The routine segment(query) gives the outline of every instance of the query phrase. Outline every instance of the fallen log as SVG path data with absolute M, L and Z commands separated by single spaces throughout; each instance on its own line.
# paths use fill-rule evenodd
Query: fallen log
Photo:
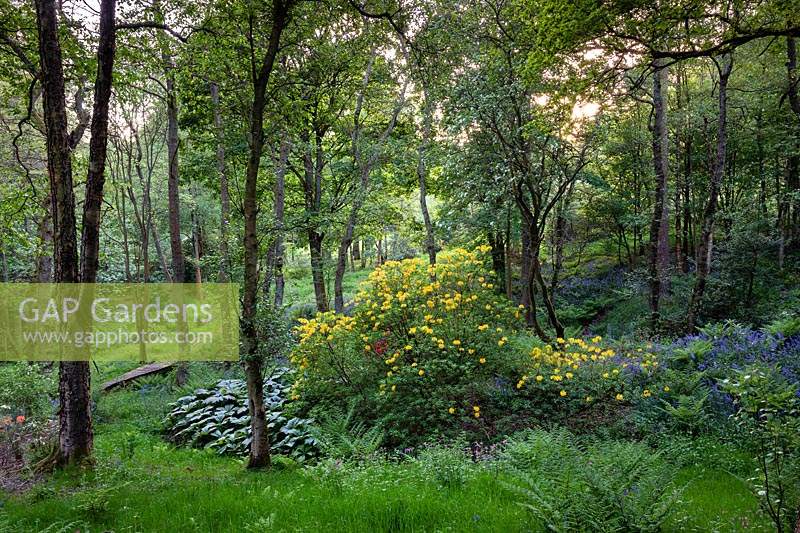
M 145 376 L 163 373 L 171 369 L 175 363 L 169 362 L 156 362 L 139 367 L 101 385 L 101 391 L 106 392 L 112 389 L 127 385 L 129 383 Z

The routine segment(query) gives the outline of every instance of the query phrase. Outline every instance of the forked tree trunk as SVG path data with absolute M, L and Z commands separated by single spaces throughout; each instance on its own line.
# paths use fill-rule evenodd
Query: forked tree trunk
M 530 229 L 527 225 L 523 223 L 521 232 L 522 248 L 522 266 L 521 270 L 522 292 L 521 304 L 525 307 L 525 317 L 527 325 L 533 328 L 537 336 L 541 339 L 547 341 L 549 338 L 542 328 L 538 320 L 536 298 L 536 280 L 535 273 L 533 269 L 533 254 L 534 252 Z
M 549 322 L 556 332 L 557 337 L 562 338 L 564 337 L 565 330 L 558 317 L 551 299 L 547 285 L 541 273 L 541 264 L 538 255 L 533 258 L 534 260 L 533 271 L 540 288 L 543 300 L 548 317 Z
M 733 57 L 729 55 L 722 58 L 724 65 L 718 65 L 720 77 L 718 85 L 718 109 L 716 151 L 710 183 L 708 200 L 704 212 L 701 235 L 697 253 L 697 264 L 696 277 L 687 315 L 687 325 L 690 331 L 694 329 L 697 317 L 704 293 L 710 268 L 714 228 L 719 194 L 723 179 L 725 167 L 727 144 L 727 92 L 728 82 L 733 65 Z
M 99 264 L 99 235 L 107 153 L 109 108 L 113 79 L 113 66 L 116 47 L 115 16 L 116 0 L 101 0 L 100 37 L 97 56 L 98 62 L 94 96 L 94 104 L 90 129 L 91 135 L 89 150 L 89 161 L 85 192 L 81 244 L 81 282 L 86 283 L 95 283 Z
M 72 178 L 71 153 L 66 114 L 63 66 L 58 31 L 57 7 L 54 0 L 37 0 L 36 7 L 44 107 L 54 235 L 54 280 L 58 283 L 95 282 L 98 265 L 100 209 L 102 204 L 109 107 L 115 49 L 115 0 L 102 0 L 100 6 L 100 33 L 94 107 L 92 119 L 89 162 L 83 215 L 82 252 L 79 272 L 77 251 L 75 205 Z M 90 370 L 88 362 L 60 362 L 59 385 L 59 443 L 56 461 L 62 465 L 81 463 L 91 457 L 93 438 L 90 397 Z

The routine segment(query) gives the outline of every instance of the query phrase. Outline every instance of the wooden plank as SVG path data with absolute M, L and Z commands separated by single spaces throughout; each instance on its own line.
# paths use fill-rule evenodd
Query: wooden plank
M 139 367 L 101 385 L 101 390 L 104 392 L 127 384 L 141 377 L 155 374 L 164 373 L 174 366 L 174 363 L 170 362 L 156 362 Z

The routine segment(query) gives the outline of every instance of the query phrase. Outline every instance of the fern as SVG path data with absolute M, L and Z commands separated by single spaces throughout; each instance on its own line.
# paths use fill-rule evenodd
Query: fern
M 356 408 L 356 403 L 351 403 L 346 414 L 342 416 L 332 416 L 322 421 L 313 432 L 321 449 L 326 455 L 335 459 L 363 459 L 373 455 L 378 451 L 385 435 L 379 426 L 369 427 L 362 422 L 353 422 Z
M 565 429 L 553 432 L 529 431 L 511 439 L 501 455 L 500 462 L 507 467 L 512 479 L 504 485 L 521 498 L 519 504 L 525 508 L 542 528 L 555 532 L 588 531 L 606 532 L 629 531 L 657 531 L 669 516 L 683 489 L 674 485 L 675 468 L 645 445 L 636 443 L 596 441 L 585 445 L 579 444 Z

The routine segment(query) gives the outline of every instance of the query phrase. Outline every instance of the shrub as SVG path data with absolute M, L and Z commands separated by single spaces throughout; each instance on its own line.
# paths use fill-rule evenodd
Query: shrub
M 298 400 L 298 409 L 306 412 L 332 410 L 355 399 L 357 419 L 384 427 L 388 445 L 411 445 L 431 440 L 439 434 L 454 434 L 464 431 L 470 434 L 484 436 L 492 432 L 491 421 L 501 413 L 493 400 L 499 389 L 509 389 L 508 379 L 518 368 L 516 357 L 509 347 L 509 337 L 522 325 L 520 310 L 498 293 L 492 282 L 493 274 L 485 265 L 486 247 L 473 252 L 459 249 L 439 255 L 439 262 L 433 267 L 418 259 L 387 262 L 370 274 L 356 300 L 352 316 L 323 313 L 310 320 L 302 320 L 298 329 L 299 343 L 290 357 L 298 372 L 292 398 Z
M 12 363 L 0 363 L 0 405 L 15 416 L 23 415 L 29 419 L 48 419 L 53 413 L 52 399 L 57 395 L 57 388 L 56 381 L 52 373 L 44 370 L 42 365 L 17 362 Z
M 760 365 L 753 365 L 736 373 L 734 378 L 723 382 L 724 389 L 732 394 L 738 408 L 735 419 L 747 436 L 758 463 L 757 475 L 749 480 L 765 511 L 771 518 L 778 532 L 791 531 L 796 520 L 800 523 L 800 390 L 774 369 Z
M 196 389 L 193 394 L 180 398 L 172 405 L 165 424 L 170 439 L 178 443 L 217 450 L 221 454 L 247 455 L 251 438 L 250 417 L 248 412 L 246 383 L 241 379 L 220 380 L 212 389 Z M 287 418 L 282 412 L 289 386 L 284 380 L 287 370 L 279 368 L 264 380 L 265 407 L 268 411 L 267 419 L 273 453 L 283 454 L 302 461 L 317 455 L 317 440 L 310 434 L 310 420 L 297 418 Z
M 570 422 L 571 417 L 592 410 L 596 411 L 611 407 L 615 410 L 629 406 L 630 402 L 641 398 L 652 399 L 667 395 L 670 387 L 655 388 L 654 383 L 662 372 L 657 356 L 643 348 L 639 348 L 617 351 L 602 344 L 602 338 L 598 336 L 587 341 L 575 338 L 557 339 L 555 346 L 534 346 L 525 365 L 526 370 L 516 382 L 519 397 L 528 403 L 518 405 L 529 413 L 545 421 Z

